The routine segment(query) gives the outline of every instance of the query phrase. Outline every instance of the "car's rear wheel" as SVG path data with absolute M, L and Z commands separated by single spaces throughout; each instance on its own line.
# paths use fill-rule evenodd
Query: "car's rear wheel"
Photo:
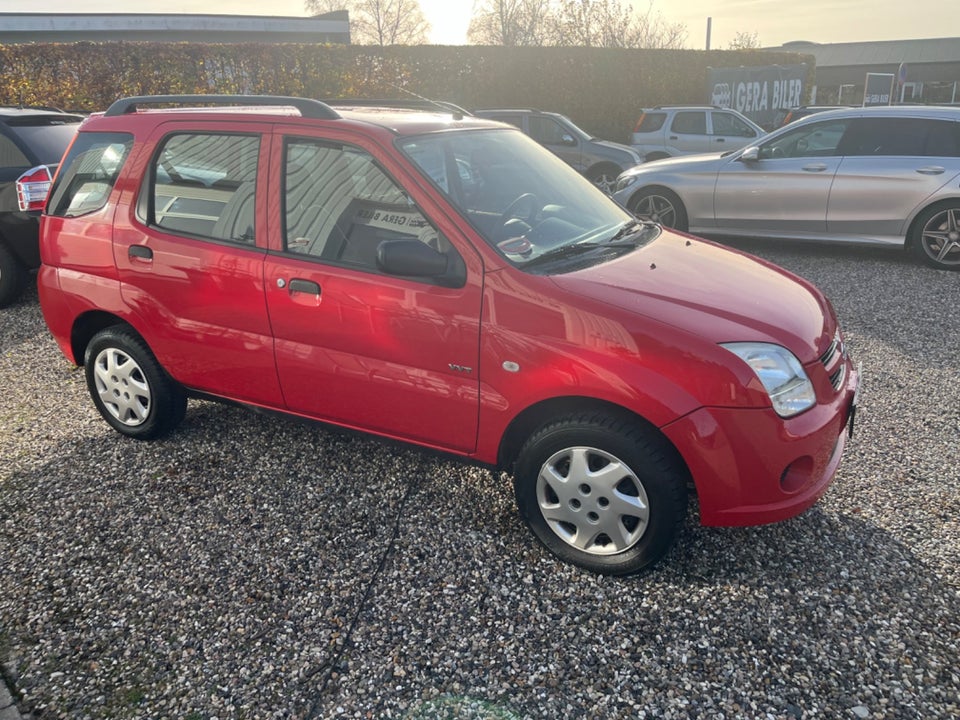
M 912 248 L 919 259 L 931 266 L 939 269 L 960 270 L 960 202 L 952 201 L 949 203 L 936 205 L 924 211 L 918 216 L 911 241 Z
M 564 416 L 538 429 L 524 445 L 515 466 L 514 483 L 518 509 L 540 541 L 559 558 L 593 572 L 614 575 L 634 574 L 663 557 L 676 538 L 686 513 L 686 471 L 671 445 L 654 430 L 630 421 L 600 414 Z
M 4 307 L 10 304 L 20 293 L 24 286 L 27 271 L 17 259 L 4 245 L 0 243 L 0 307 Z
M 170 431 L 182 421 L 186 408 L 186 396 L 182 388 L 165 372 L 142 339 L 126 326 L 117 325 L 107 328 L 95 335 L 87 347 L 85 355 L 85 375 L 89 391 L 96 407 L 105 420 L 117 431 L 132 438 L 145 440 L 158 437 Z
M 628 209 L 639 218 L 658 223 L 663 226 L 685 232 L 688 228 L 688 221 L 685 209 L 681 200 L 675 193 L 666 188 L 658 187 L 652 187 L 641 190 L 632 197 L 628 204 Z

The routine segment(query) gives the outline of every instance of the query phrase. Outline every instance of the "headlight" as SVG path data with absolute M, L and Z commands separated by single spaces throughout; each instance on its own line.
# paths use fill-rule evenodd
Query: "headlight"
M 778 415 L 785 418 L 795 415 L 813 406 L 816 402 L 814 389 L 799 361 L 791 352 L 781 346 L 765 343 L 748 343 L 724 343 L 720 345 L 735 354 L 750 366 L 765 388 Z
M 627 188 L 635 182 L 637 176 L 621 176 L 618 180 L 616 188 L 616 192 L 620 191 Z

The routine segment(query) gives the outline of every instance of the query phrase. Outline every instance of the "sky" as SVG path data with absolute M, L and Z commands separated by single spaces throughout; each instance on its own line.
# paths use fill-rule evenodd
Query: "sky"
M 953 21 L 960 19 L 960 4 L 955 0 L 652 0 L 652 10 L 667 22 L 685 25 L 687 32 L 685 48 L 704 49 L 706 41 L 707 18 L 711 17 L 711 48 L 726 48 L 738 32 L 755 33 L 762 46 L 777 46 L 796 39 L 822 43 L 955 37 L 959 34 Z M 124 11 L 140 13 L 194 13 L 293 16 L 305 16 L 303 0 L 274 0 L 266 4 L 261 0 L 140 0 L 133 5 L 123 7 Z M 464 44 L 474 0 L 420 0 L 420 5 L 432 26 L 431 41 L 437 44 Z M 0 12 L 77 12 L 78 4 L 73 0 L 0 0 Z M 116 12 L 117 0 L 83 0 L 84 12 Z M 620 0 L 645 11 L 650 0 Z

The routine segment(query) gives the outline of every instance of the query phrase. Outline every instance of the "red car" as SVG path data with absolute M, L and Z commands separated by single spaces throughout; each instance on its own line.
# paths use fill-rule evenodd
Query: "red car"
M 47 325 L 68 359 L 84 367 L 93 402 L 108 423 L 127 436 L 145 440 L 169 432 L 183 419 L 188 396 L 227 399 L 422 445 L 512 473 L 519 509 L 538 538 L 557 556 L 594 572 L 635 573 L 666 553 L 683 522 L 691 482 L 706 525 L 746 525 L 777 521 L 798 514 L 822 496 L 837 469 L 853 415 L 857 379 L 830 303 L 813 285 L 761 260 L 633 218 L 570 167 L 516 129 L 463 115 L 369 107 L 345 108 L 297 98 L 196 96 L 123 99 L 85 122 L 58 169 L 42 220 L 40 298 Z M 195 107 L 146 111 L 149 103 Z

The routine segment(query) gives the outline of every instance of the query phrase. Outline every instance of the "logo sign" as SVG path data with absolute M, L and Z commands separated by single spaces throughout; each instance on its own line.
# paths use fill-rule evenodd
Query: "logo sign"
M 893 94 L 895 75 L 891 73 L 866 73 L 865 88 L 863 103 L 863 107 L 878 106 L 886 106 L 892 104 L 894 95 Z
M 806 64 L 784 66 L 779 65 L 729 68 L 708 68 L 707 97 L 710 104 L 719 107 L 735 109 L 763 127 L 774 127 L 785 111 L 804 103 L 804 84 L 807 72 Z

